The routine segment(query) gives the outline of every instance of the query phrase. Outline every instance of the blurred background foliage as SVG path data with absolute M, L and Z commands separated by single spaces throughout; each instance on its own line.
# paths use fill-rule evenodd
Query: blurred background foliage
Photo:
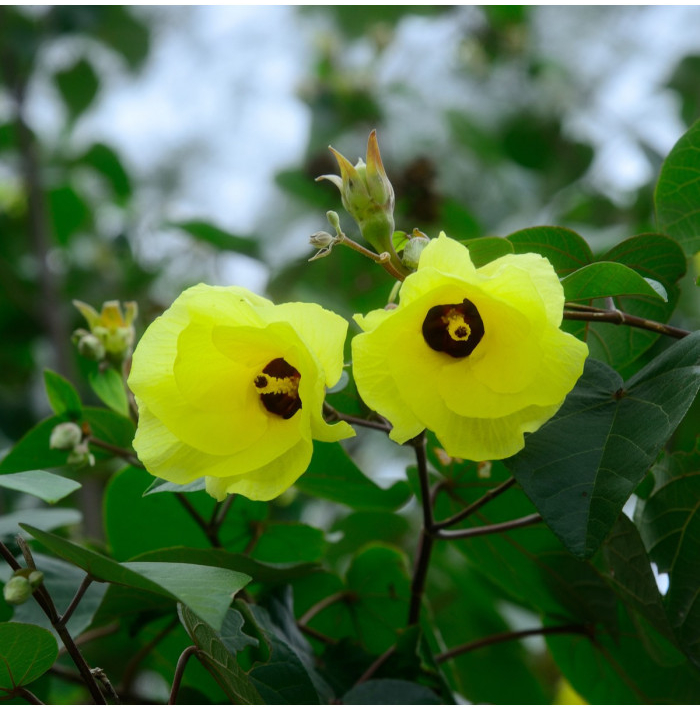
M 0 445 L 7 448 L 48 412 L 41 371 L 48 366 L 76 382 L 87 403 L 94 397 L 78 375 L 82 366 L 70 342 L 70 332 L 84 323 L 70 302 L 74 297 L 98 307 L 107 299 L 136 300 L 140 305 L 140 331 L 184 288 L 197 282 L 246 285 L 277 300 L 317 301 L 346 316 L 383 305 L 393 285 L 386 273 L 348 250 L 309 264 L 308 234 L 326 228 L 324 211 L 342 208 L 334 186 L 313 179 L 338 170 L 327 148 L 329 143 L 351 159 L 363 154 L 368 132 L 377 127 L 385 167 L 397 193 L 396 228 L 466 239 L 497 235 L 540 224 L 567 226 L 583 235 L 597 255 L 631 235 L 654 231 L 653 190 L 659 167 L 672 144 L 700 114 L 700 42 L 691 27 L 700 20 L 699 8 L 595 8 L 398 6 L 271 8 L 133 8 L 98 6 L 25 8 L 4 6 L 0 11 Z M 556 671 L 540 639 L 526 645 L 511 644 L 459 659 L 454 689 L 476 702 L 543 703 L 555 699 Z M 459 552 L 448 547 L 431 582 L 437 623 L 448 645 L 506 629 L 514 607 L 488 579 L 460 563 Z M 302 497 L 273 509 L 274 520 L 295 519 L 400 545 L 408 533 L 406 519 L 389 511 L 357 512 L 340 519 L 304 505 Z M 378 481 L 390 481 L 397 464 L 378 463 L 374 446 L 383 444 L 368 433 L 356 455 Z M 686 287 L 674 323 L 694 330 L 700 324 L 697 291 Z M 104 543 L 98 498 L 83 489 L 87 533 L 97 544 Z M 452 594 L 467 587 L 478 612 L 456 618 Z M 106 512 L 108 527 L 126 479 L 115 478 Z M 295 589 L 308 608 L 319 591 L 302 578 Z M 330 396 L 342 411 L 354 412 L 351 390 Z M 112 469 L 98 466 L 91 473 L 100 492 Z M 521 674 L 507 682 L 493 682 L 499 665 Z M 347 566 L 347 552 L 335 545 L 333 563 Z M 685 436 L 697 429 L 698 413 L 688 417 Z M 315 561 L 321 554 L 309 540 L 302 543 Z M 148 550 L 135 543 L 120 556 Z M 661 47 L 673 35 L 672 51 Z M 342 225 L 354 237 L 349 218 Z M 284 94 L 273 94 L 284 80 Z

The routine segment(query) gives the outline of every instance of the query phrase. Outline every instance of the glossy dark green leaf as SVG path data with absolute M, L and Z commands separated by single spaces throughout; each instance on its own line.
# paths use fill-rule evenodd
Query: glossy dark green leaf
M 78 393 L 71 383 L 62 376 L 48 369 L 44 369 L 44 376 L 45 386 L 50 405 L 53 410 L 55 415 L 60 416 L 65 415 L 72 420 L 76 420 L 80 418 L 82 413 L 82 405 L 80 397 Z
M 572 553 L 581 557 L 591 556 L 598 548 L 610 530 L 623 506 L 687 411 L 700 387 L 700 333 L 695 333 L 674 344 L 624 384 L 616 372 L 600 362 L 588 359 L 583 375 L 556 416 L 536 432 L 527 437 L 525 449 L 505 462 L 548 524 Z
M 309 672 L 295 650 L 290 644 L 290 639 L 284 636 L 283 631 L 272 621 L 268 612 L 263 608 L 256 606 L 251 607 L 244 604 L 238 604 L 238 608 L 242 611 L 247 622 L 245 627 L 254 626 L 256 636 L 260 638 L 261 644 L 257 652 L 252 651 L 252 655 L 256 659 L 248 675 L 266 704 L 320 704 L 319 696 Z
M 698 602 L 700 586 L 700 498 L 700 454 L 696 451 L 691 454 L 678 453 L 673 456 L 678 475 L 664 481 L 643 504 L 641 513 L 638 517 L 640 532 L 650 556 L 657 565 L 660 572 L 668 573 L 669 585 L 665 600 L 670 621 L 684 649 L 700 664 L 700 606 Z
M 127 467 L 113 476 L 106 489 L 103 503 L 105 532 L 112 553 L 116 559 L 122 561 L 151 550 L 181 545 L 206 548 L 211 544 L 204 533 L 173 493 L 142 496 L 152 477 L 146 471 L 133 467 Z M 208 519 L 214 507 L 214 500 L 204 493 L 187 497 L 199 513 Z
M 41 470 L 32 470 L 23 472 L 0 475 L 0 487 L 32 495 L 52 505 L 81 487 L 81 484 L 73 480 Z
M 208 243 L 221 250 L 231 251 L 255 258 L 259 257 L 260 251 L 259 242 L 251 237 L 245 237 L 232 234 L 207 222 L 191 220 L 193 221 L 174 222 L 169 225 L 186 232 L 197 240 Z
M 353 705 L 417 705 L 440 704 L 440 699 L 434 692 L 425 686 L 404 680 L 396 679 L 370 679 L 356 686 L 343 696 L 342 703 Z
M 576 691 L 590 704 L 674 704 L 695 703 L 700 695 L 700 672 L 690 664 L 686 657 L 642 618 L 621 605 L 619 609 L 620 632 L 614 636 L 604 632 L 597 633 L 594 642 L 581 635 L 547 636 L 547 645 L 561 671 Z M 668 658 L 663 664 L 658 661 L 659 656 Z
M 407 502 L 410 496 L 410 491 L 406 483 L 400 480 L 387 489 L 382 489 L 364 475 L 338 443 L 320 443 L 316 442 L 311 463 L 305 474 L 297 481 L 296 486 L 308 495 L 338 502 L 357 509 L 382 509 L 395 510 Z
M 664 161 L 656 188 L 655 195 L 656 214 L 660 228 L 678 241 L 687 255 L 691 256 L 700 250 L 700 212 L 698 208 L 700 201 L 700 121 L 696 121 L 678 141 Z
M 21 472 L 45 468 L 54 468 L 66 465 L 68 451 L 54 450 L 50 449 L 49 442 L 51 433 L 58 424 L 65 421 L 64 417 L 53 416 L 40 422 L 23 436 L 0 462 L 0 474 Z
M 375 544 L 367 547 L 354 558 L 347 574 L 347 588 L 353 594 L 354 600 L 349 606 L 356 635 L 364 647 L 371 653 L 380 654 L 396 642 L 396 635 L 399 630 L 406 627 L 410 594 L 410 585 L 406 557 L 396 548 Z
M 255 582 L 275 584 L 286 582 L 311 574 L 319 568 L 317 564 L 308 562 L 294 563 L 283 563 L 263 562 L 239 553 L 233 553 L 221 549 L 201 548 L 172 547 L 143 553 L 132 560 L 137 561 L 159 561 L 177 563 L 195 564 L 229 569 L 249 575 Z
M 666 291 L 668 302 L 653 297 L 628 295 L 615 297 L 615 305 L 623 311 L 639 317 L 660 322 L 668 322 L 678 301 L 679 291 L 677 282 L 686 271 L 686 260 L 678 244 L 668 237 L 660 234 L 642 234 L 626 240 L 615 246 L 602 256 L 602 260 L 626 265 L 645 278 L 660 283 Z M 624 375 L 628 376 L 635 371 L 631 366 L 659 339 L 660 335 L 648 330 L 603 323 L 565 321 L 566 329 L 580 338 L 586 340 L 592 357 L 608 363 Z
M 560 278 L 564 277 L 589 264 L 593 261 L 593 255 L 590 248 L 585 240 L 575 232 L 566 228 L 550 226 L 540 226 L 523 229 L 511 234 L 506 238 L 512 243 L 515 254 L 535 252 L 541 255 L 550 261 Z
M 321 559 L 325 551 L 325 540 L 322 530 L 300 523 L 281 523 L 269 522 L 264 525 L 252 554 L 256 559 L 265 562 L 273 563 L 277 562 L 286 563 L 313 562 Z
M 21 526 L 54 553 L 88 572 L 98 580 L 124 585 L 160 594 L 182 602 L 215 627 L 220 627 L 233 596 L 251 580 L 249 576 L 230 570 L 196 565 L 158 562 L 130 562 L 120 563 L 54 535 L 25 524 Z
M 264 704 L 262 698 L 246 673 L 238 663 L 235 656 L 231 650 L 236 646 L 230 631 L 242 628 L 239 611 L 232 609 L 228 611 L 228 616 L 236 616 L 224 620 L 228 640 L 226 644 L 214 629 L 201 619 L 186 606 L 179 605 L 178 610 L 181 622 L 200 651 L 200 658 L 207 669 L 233 702 L 237 704 Z
M 92 103 L 99 89 L 99 79 L 90 62 L 82 58 L 69 68 L 56 73 L 54 79 L 57 87 L 73 119 L 81 115 Z
M 664 603 L 653 573 L 650 561 L 637 528 L 625 515 L 621 513 L 601 549 L 601 555 L 605 562 L 605 575 L 609 583 L 621 599 L 649 621 L 659 632 L 675 643 L 673 632 L 664 607 Z
M 12 622 L 10 623 L 0 623 L 0 692 L 10 693 L 15 687 L 25 686 L 38 678 L 51 668 L 58 656 L 58 647 L 55 639 L 47 630 L 33 625 Z
M 620 263 L 600 261 L 581 268 L 562 279 L 566 301 L 580 301 L 611 296 L 630 295 L 642 295 L 663 300 L 668 300 L 664 287 L 656 281 L 648 281 L 636 272 Z
M 357 552 L 361 547 L 372 542 L 381 542 L 397 546 L 401 546 L 410 530 L 410 525 L 405 516 L 385 511 L 364 510 L 353 513 L 335 522 L 331 529 L 331 533 L 341 533 L 343 537 L 330 546 L 325 558 L 334 559 Z
M 102 371 L 98 368 L 91 370 L 88 377 L 91 388 L 100 399 L 104 403 L 111 409 L 125 417 L 129 417 L 129 405 L 126 392 L 122 378 L 118 372 L 111 367 Z
M 130 451 L 135 432 L 135 425 L 129 418 L 114 411 L 102 408 L 90 407 L 84 407 L 84 419 L 89 425 L 92 436 Z M 94 449 L 97 454 L 99 449 Z
M 469 250 L 469 254 L 474 265 L 478 268 L 504 255 L 514 252 L 513 243 L 507 239 L 496 237 L 483 237 L 479 238 L 471 239 L 461 241 Z

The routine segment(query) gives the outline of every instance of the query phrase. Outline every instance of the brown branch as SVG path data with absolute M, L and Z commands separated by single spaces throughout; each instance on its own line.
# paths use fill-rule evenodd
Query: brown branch
M 329 645 L 333 645 L 337 643 L 336 640 L 310 627 L 297 622 L 297 626 L 300 631 L 306 635 L 319 641 L 324 644 Z
M 44 703 L 29 690 L 22 686 L 18 686 L 20 687 L 15 687 L 11 694 L 11 696 L 21 697 L 27 700 L 30 704 L 39 705 L 44 705 Z
M 446 530 L 442 529 L 434 531 L 434 536 L 439 539 L 463 539 L 508 531 L 532 525 L 541 522 L 542 518 L 540 514 L 535 513 L 524 517 L 500 523 L 466 529 L 452 530 Z
M 591 629 L 585 625 L 579 624 L 568 624 L 568 625 L 545 627 L 519 631 L 508 631 L 490 636 L 458 646 L 437 655 L 434 658 L 437 663 L 442 663 L 455 657 L 490 645 L 519 639 L 535 635 L 576 634 L 582 634 L 591 637 Z
M 119 694 L 129 693 L 130 691 L 138 669 L 140 665 L 152 650 L 169 634 L 178 626 L 180 620 L 176 617 L 139 650 L 129 661 L 124 670 L 118 693 Z
M 313 619 L 316 615 L 332 605 L 338 602 L 349 600 L 354 596 L 350 591 L 342 590 L 322 599 L 313 605 L 298 619 L 298 623 L 302 625 L 307 625 L 309 621 Z
M 137 457 L 129 450 L 119 446 L 97 438 L 91 435 L 89 435 L 87 439 L 89 444 L 93 445 L 114 455 L 121 458 L 133 466 L 138 468 L 145 469 L 145 467 Z
M 616 309 L 612 310 L 597 309 L 589 307 L 579 309 L 564 309 L 563 314 L 564 319 L 578 321 L 601 322 L 617 325 L 625 325 L 636 328 L 643 329 L 679 339 L 683 338 L 690 334 L 690 331 L 648 319 L 632 315 Z M 570 308 L 573 304 L 567 303 L 565 307 Z
M 66 625 L 85 593 L 94 579 L 89 573 L 84 578 L 76 593 L 65 611 L 55 622 L 59 623 L 64 626 Z
M 329 419 L 329 424 L 338 421 L 344 421 L 352 425 L 382 431 L 386 433 L 390 432 L 392 428 L 391 424 L 387 421 L 383 419 L 379 421 L 368 420 L 339 412 L 327 402 L 324 402 L 323 411 Z
M 376 659 L 360 677 L 355 683 L 356 686 L 370 679 L 376 672 L 396 651 L 396 645 L 390 647 Z
M 487 503 L 500 495 L 514 485 L 517 482 L 513 476 L 500 485 L 490 490 L 473 503 L 458 513 L 447 519 L 440 522 L 435 523 L 434 528 L 436 530 L 443 529 L 454 525 L 464 520 L 478 510 Z
M 186 648 L 181 654 L 178 660 L 174 675 L 168 704 L 172 705 L 176 703 L 177 697 L 186 666 L 190 658 L 199 654 L 199 649 L 194 645 Z

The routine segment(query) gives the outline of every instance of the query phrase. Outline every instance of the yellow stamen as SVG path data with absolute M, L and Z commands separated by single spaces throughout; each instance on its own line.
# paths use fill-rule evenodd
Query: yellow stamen
M 267 374 L 260 374 L 254 381 L 256 388 L 260 394 L 286 394 L 292 397 L 298 396 L 299 378 L 289 377 L 278 378 Z
M 447 327 L 448 334 L 453 340 L 460 341 L 467 341 L 471 333 L 471 326 L 465 321 L 463 313 L 455 309 L 451 309 L 442 319 Z

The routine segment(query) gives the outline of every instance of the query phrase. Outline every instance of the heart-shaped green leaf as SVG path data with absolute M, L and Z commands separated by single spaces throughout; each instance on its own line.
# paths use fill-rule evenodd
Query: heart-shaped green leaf
M 0 692 L 11 693 L 14 688 L 26 685 L 35 680 L 51 668 L 58 655 L 58 646 L 52 634 L 46 630 L 37 626 L 22 623 L 8 622 L 0 624 Z
M 611 296 L 632 295 L 642 295 L 667 301 L 666 292 L 662 285 L 656 281 L 651 282 L 630 268 L 620 263 L 600 261 L 581 268 L 562 279 L 566 301 L 580 301 Z
M 596 551 L 610 530 L 623 506 L 687 411 L 700 387 L 700 331 L 675 343 L 624 384 L 616 372 L 600 362 L 588 359 L 583 375 L 557 415 L 536 432 L 527 437 L 525 449 L 506 462 L 547 523 L 571 552 L 581 557 L 589 557 Z

